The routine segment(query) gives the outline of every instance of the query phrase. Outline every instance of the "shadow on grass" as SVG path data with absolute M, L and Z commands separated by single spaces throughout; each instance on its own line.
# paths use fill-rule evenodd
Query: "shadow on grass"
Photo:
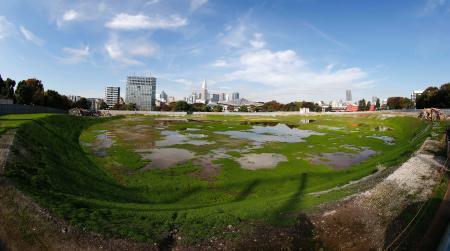
M 296 206 L 300 203 L 304 194 L 304 191 L 307 185 L 308 176 L 307 173 L 302 173 L 300 176 L 298 187 L 296 192 L 273 213 L 271 217 L 271 221 L 275 223 L 277 223 L 281 222 L 286 219 L 287 213 L 291 211 L 295 210 Z
M 251 194 L 254 189 L 261 181 L 258 179 L 256 179 L 246 185 L 242 191 L 236 196 L 235 201 L 236 202 L 244 200 Z

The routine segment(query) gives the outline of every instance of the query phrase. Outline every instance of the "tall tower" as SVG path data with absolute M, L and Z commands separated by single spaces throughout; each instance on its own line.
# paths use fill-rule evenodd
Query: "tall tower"
M 209 99 L 209 95 L 207 89 L 207 85 L 206 80 L 203 80 L 201 87 L 201 95 L 200 99 L 201 99 L 203 103 L 207 104 Z
M 347 102 L 351 102 L 352 100 L 352 95 L 351 90 L 346 90 L 346 100 Z

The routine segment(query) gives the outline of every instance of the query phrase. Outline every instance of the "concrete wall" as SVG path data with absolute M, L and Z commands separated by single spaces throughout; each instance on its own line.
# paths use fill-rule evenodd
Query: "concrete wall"
M 280 116 L 299 115 L 308 115 L 321 114 L 319 113 L 300 113 L 299 111 L 296 111 L 292 112 L 194 112 L 193 115 L 228 115 L 233 116 L 237 115 L 246 116 Z
M 158 115 L 177 116 L 183 116 L 188 114 L 185 112 L 174 112 L 154 111 L 133 111 L 113 110 L 101 110 L 99 111 L 105 114 L 109 114 L 113 116 L 124 115 L 132 115 L 136 114 L 143 115 Z
M 9 114 L 20 114 L 41 113 L 59 113 L 63 114 L 68 112 L 67 111 L 48 107 L 36 106 L 27 105 L 11 104 L 0 104 L 0 115 Z

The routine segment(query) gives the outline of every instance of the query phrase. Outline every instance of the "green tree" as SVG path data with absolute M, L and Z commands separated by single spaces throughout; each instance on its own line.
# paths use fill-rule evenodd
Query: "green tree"
M 379 97 L 378 99 L 377 97 L 375 108 L 376 106 L 376 110 L 380 110 L 381 106 Z
M 3 95 L 4 96 L 5 88 L 6 90 L 4 82 L 0 74 L 0 99 Z
M 261 107 L 261 111 L 267 112 L 282 111 L 284 110 L 284 105 L 274 100 L 267 102 L 262 105 Z
M 372 105 L 370 101 L 368 101 L 366 106 L 365 109 L 367 111 L 369 111 L 371 106 Z
M 359 100 L 358 103 L 358 111 L 365 111 L 366 109 L 366 103 L 365 99 L 361 99 L 363 100 Z
M 13 80 L 9 78 L 7 78 L 4 82 L 5 89 L 3 95 L 7 97 L 6 98 L 10 99 L 14 99 L 14 89 L 16 85 L 16 82 Z
M 60 95 L 59 93 L 53 90 L 48 90 L 44 93 L 44 97 L 45 101 L 43 105 L 55 108 L 67 110 L 68 109 L 71 107 L 71 101 L 65 96 Z
M 240 112 L 248 112 L 248 107 L 244 105 L 242 106 L 240 106 L 238 110 Z
M 233 105 L 229 105 L 228 107 L 227 105 L 227 111 L 230 112 L 234 112 L 235 111 L 235 107 Z
M 132 111 L 136 111 L 137 109 L 137 105 L 134 103 L 128 103 L 130 104 L 126 104 L 126 110 Z
M 223 111 L 223 107 L 219 105 L 216 105 L 213 107 L 213 111 L 216 112 L 222 112 Z
M 184 111 L 190 113 L 191 113 L 193 109 L 192 110 L 192 106 L 185 101 L 176 101 L 172 111 Z
M 37 79 L 26 79 L 28 80 L 23 80 L 18 83 L 17 88 L 15 93 L 16 99 L 19 104 L 24 104 L 31 105 L 29 104 L 40 105 L 45 102 L 44 101 L 44 89 L 43 85 L 41 81 Z
M 389 109 L 405 109 L 412 108 L 413 106 L 413 102 L 409 99 L 405 97 L 389 97 L 387 101 L 388 110 Z
M 86 98 L 82 98 L 80 99 L 76 102 L 74 103 L 72 107 L 75 108 L 77 108 L 86 109 L 86 110 L 90 108 L 90 106 L 88 100 Z
M 109 108 L 107 104 L 103 101 L 102 101 L 99 107 L 100 110 L 105 110 Z

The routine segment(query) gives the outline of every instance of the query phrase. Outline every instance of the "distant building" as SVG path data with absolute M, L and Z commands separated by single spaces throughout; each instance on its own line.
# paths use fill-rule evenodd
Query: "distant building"
M 220 93 L 219 96 L 219 101 L 228 101 L 229 99 L 228 100 L 228 95 L 225 93 Z
M 160 101 L 165 103 L 166 102 L 168 101 L 168 96 L 163 90 L 160 94 L 159 99 Z
M 106 87 L 105 92 L 105 103 L 111 108 L 116 104 L 120 102 L 120 87 Z
M 210 95 L 212 96 L 211 97 L 210 101 L 216 103 L 220 101 L 220 94 L 218 93 L 214 93 Z
M 352 94 L 351 90 L 346 90 L 346 100 L 347 102 L 351 102 L 352 100 Z
M 203 80 L 201 87 L 200 93 L 199 93 L 200 95 L 196 101 L 196 103 L 202 103 L 207 104 L 209 101 L 209 93 L 208 93 L 206 80 Z
M 238 100 L 239 98 L 239 93 L 238 92 L 234 92 L 233 94 L 232 92 L 232 95 L 231 99 L 234 100 Z
M 100 108 L 100 106 L 103 101 L 102 99 L 96 98 L 86 98 L 86 99 L 88 102 L 90 110 L 99 110 Z
M 348 112 L 357 112 L 359 108 L 358 105 L 352 104 L 348 104 L 345 111 Z
M 422 91 L 418 90 L 414 90 L 411 95 L 411 99 L 414 103 L 416 101 L 417 97 L 421 95 L 423 93 L 423 89 Z
M 152 77 L 140 76 L 127 76 L 126 99 L 126 103 L 129 104 L 133 103 L 136 104 L 137 109 L 143 111 L 151 111 L 155 109 L 156 103 L 156 78 Z
M 81 96 L 71 95 L 69 95 L 66 97 L 74 103 L 80 100 L 81 98 Z
M 176 101 L 175 97 L 173 96 L 169 96 L 167 102 L 167 103 L 171 103 Z
M 237 100 L 222 101 L 218 102 L 218 104 L 223 106 L 224 111 L 228 111 L 228 106 L 231 106 L 235 108 L 235 112 L 236 111 L 242 106 L 254 106 L 256 107 L 264 105 L 261 103 L 251 101 L 242 98 Z

